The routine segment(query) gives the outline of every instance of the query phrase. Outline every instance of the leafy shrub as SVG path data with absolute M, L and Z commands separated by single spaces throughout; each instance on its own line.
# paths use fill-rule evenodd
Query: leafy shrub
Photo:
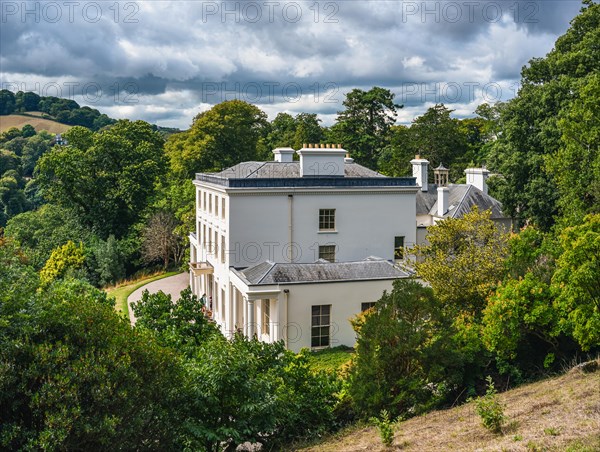
M 502 405 L 498 399 L 496 390 L 490 375 L 485 379 L 488 383 L 486 394 L 476 400 L 476 409 L 479 416 L 481 417 L 483 426 L 487 429 L 495 433 L 501 432 L 502 427 L 506 419 Z
M 393 423 L 387 410 L 383 409 L 380 414 L 380 418 L 372 417 L 371 420 L 378 428 L 380 436 L 382 442 L 386 447 L 390 447 L 392 445 L 394 436 L 393 427 Z

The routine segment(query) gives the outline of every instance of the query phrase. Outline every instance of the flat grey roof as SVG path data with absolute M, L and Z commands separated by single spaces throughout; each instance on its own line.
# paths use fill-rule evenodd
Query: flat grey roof
M 196 173 L 196 180 L 234 188 L 264 188 L 287 187 L 416 187 L 415 177 L 387 177 L 377 172 L 356 163 L 344 163 L 344 176 L 325 175 L 311 176 L 301 176 L 299 162 L 243 162 L 220 172 L 212 173 Z
M 312 263 L 277 263 L 266 261 L 247 268 L 233 270 L 249 285 L 269 285 L 299 283 L 312 283 L 342 281 L 375 280 L 405 278 L 411 275 L 395 266 L 391 262 L 381 259 L 370 259 L 362 261 L 352 262 L 339 262 L 333 263 L 322 260 Z

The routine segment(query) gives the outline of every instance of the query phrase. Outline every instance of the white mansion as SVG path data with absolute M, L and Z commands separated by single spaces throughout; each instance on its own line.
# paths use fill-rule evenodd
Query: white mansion
M 196 175 L 196 232 L 191 234 L 190 283 L 194 294 L 207 296 L 213 312 L 213 318 L 227 336 L 239 331 L 269 342 L 283 340 L 289 349 L 297 351 L 304 347 L 315 348 L 354 344 L 356 338 L 348 319 L 371 305 L 380 298 L 384 290 L 391 290 L 393 280 L 410 276 L 396 264 L 404 259 L 404 248 L 417 242 L 417 219 L 430 223 L 449 214 L 450 210 L 463 208 L 458 201 L 450 208 L 453 186 L 437 188 L 441 196 L 450 191 L 449 199 L 437 201 L 427 192 L 427 161 L 417 158 L 412 161 L 415 177 L 395 178 L 386 177 L 354 162 L 339 145 L 305 145 L 302 149 L 280 148 L 273 150 L 276 159 L 270 162 L 245 162 L 218 173 Z M 486 194 L 483 186 L 472 190 L 487 203 L 498 203 Z M 486 174 L 479 170 L 482 175 L 476 182 L 485 184 Z M 299 161 L 292 160 L 295 151 L 299 156 Z M 433 208 L 432 201 L 442 206 Z

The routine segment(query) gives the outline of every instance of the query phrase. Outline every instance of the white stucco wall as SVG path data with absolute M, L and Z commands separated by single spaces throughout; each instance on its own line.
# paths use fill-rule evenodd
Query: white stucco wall
M 371 255 L 393 260 L 394 236 L 404 236 L 407 246 L 415 243 L 415 191 L 403 192 L 328 191 L 324 192 L 294 192 L 264 195 L 233 195 L 229 197 L 231 205 L 229 231 L 231 256 L 230 265 L 238 267 L 250 266 L 263 261 L 287 262 L 290 249 L 294 249 L 294 263 L 309 263 L 318 260 L 318 245 L 336 245 L 336 262 L 362 260 Z M 335 209 L 336 232 L 319 232 L 319 209 Z M 295 244 L 290 248 L 290 200 L 288 195 L 293 193 L 291 218 L 292 216 L 291 241 Z
M 287 324 L 285 318 L 280 319 L 281 324 L 287 326 L 282 334 L 287 334 L 287 342 L 288 348 L 296 352 L 303 348 L 311 348 L 311 306 L 316 305 L 331 305 L 331 347 L 341 345 L 354 346 L 356 339 L 355 333 L 348 319 L 359 313 L 361 309 L 361 303 L 377 301 L 382 295 L 384 290 L 391 291 L 392 287 L 392 280 L 379 280 L 377 281 L 365 281 L 301 284 L 281 285 L 289 290 L 287 305 L 288 313 Z M 283 297 L 280 297 L 279 304 L 284 303 Z

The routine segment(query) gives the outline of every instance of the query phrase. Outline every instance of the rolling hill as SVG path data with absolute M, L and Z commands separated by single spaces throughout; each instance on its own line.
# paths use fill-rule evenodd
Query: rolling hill
M 0 133 L 4 132 L 12 127 L 16 127 L 20 129 L 25 125 L 29 124 L 34 127 L 37 132 L 45 130 L 51 133 L 63 133 L 70 129 L 72 126 L 64 124 L 48 119 L 42 118 L 40 112 L 31 112 L 26 115 L 13 114 L 4 116 L 0 116 Z

